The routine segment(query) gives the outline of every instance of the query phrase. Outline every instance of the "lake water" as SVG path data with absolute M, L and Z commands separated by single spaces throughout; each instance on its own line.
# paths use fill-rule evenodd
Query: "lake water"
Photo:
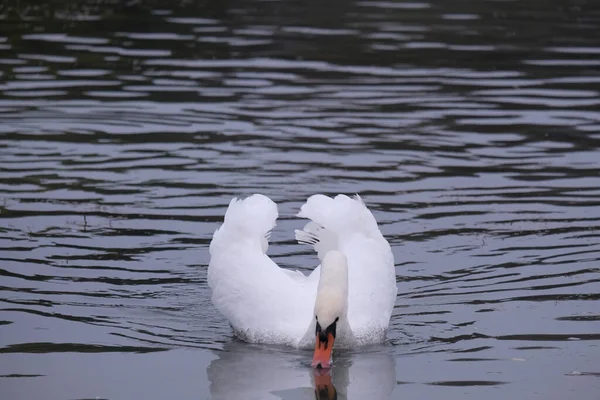
M 278 399 L 313 399 L 315 388 L 336 389 L 339 398 L 382 399 L 598 399 L 600 391 L 600 3 L 591 1 L 260 1 L 81 1 L 40 3 L 26 0 L 0 4 L 0 398 L 5 399 Z M 279 204 L 280 217 L 268 254 L 282 266 L 310 271 L 318 261 L 311 249 L 295 243 L 293 231 L 306 223 L 293 215 L 311 194 L 359 193 L 373 212 L 394 251 L 399 292 L 387 344 L 339 353 L 330 376 L 314 376 L 309 366 L 311 351 L 239 343 L 211 303 L 206 281 L 209 243 L 232 197 L 263 192 Z

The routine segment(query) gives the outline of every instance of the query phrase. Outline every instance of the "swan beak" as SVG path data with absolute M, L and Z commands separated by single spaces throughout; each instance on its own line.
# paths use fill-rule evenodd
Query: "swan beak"
M 317 333 L 314 353 L 313 360 L 311 366 L 315 368 L 329 368 L 331 365 L 332 350 L 335 339 L 334 335 L 329 332 L 325 334 Z

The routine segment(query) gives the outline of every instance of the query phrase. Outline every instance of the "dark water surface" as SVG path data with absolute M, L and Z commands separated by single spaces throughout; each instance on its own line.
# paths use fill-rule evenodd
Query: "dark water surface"
M 597 399 L 600 392 L 600 3 L 593 1 L 248 1 L 91 1 L 50 2 L 8 1 L 0 5 L 0 393 L 1 399 L 208 399 L 311 399 L 316 387 L 333 383 L 340 398 L 457 399 Z M 293 216 L 310 194 L 360 193 L 377 218 L 395 253 L 399 293 L 387 344 L 340 354 L 330 377 L 314 376 L 308 365 L 311 352 L 236 343 L 225 320 L 213 308 L 206 282 L 208 244 L 232 196 L 265 193 L 279 204 L 281 220 L 272 236 L 271 256 L 284 267 L 312 269 L 317 260 L 310 248 L 295 244 L 292 231 L 305 223 Z

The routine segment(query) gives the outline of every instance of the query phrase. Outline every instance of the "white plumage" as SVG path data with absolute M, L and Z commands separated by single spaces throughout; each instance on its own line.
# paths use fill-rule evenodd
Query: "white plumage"
M 284 344 L 299 347 L 307 347 L 314 344 L 315 316 L 315 303 L 320 276 L 320 265 L 308 277 L 298 271 L 292 271 L 280 268 L 267 256 L 268 238 L 278 216 L 277 205 L 264 195 L 256 194 L 243 200 L 233 199 L 226 213 L 224 222 L 214 235 L 210 247 L 211 257 L 208 270 L 208 283 L 212 291 L 212 303 L 229 321 L 236 335 L 246 341 L 254 343 Z M 302 207 L 298 216 L 310 219 L 303 230 L 296 230 L 296 237 L 299 242 L 313 245 L 321 262 L 327 253 L 335 250 L 344 254 L 347 261 L 348 286 L 347 315 L 353 339 L 352 343 L 340 341 L 336 346 L 350 346 L 381 342 L 385 337 L 397 293 L 393 256 L 389 245 L 380 232 L 375 219 L 359 197 L 351 198 L 342 194 L 332 198 L 322 195 L 312 195 Z

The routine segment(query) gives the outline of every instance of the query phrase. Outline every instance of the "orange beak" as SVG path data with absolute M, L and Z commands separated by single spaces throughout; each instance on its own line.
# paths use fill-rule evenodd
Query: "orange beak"
M 331 333 L 327 333 L 326 339 L 322 341 L 322 335 L 317 333 L 314 353 L 313 360 L 310 366 L 317 368 L 329 368 L 331 364 L 332 351 L 335 338 Z

